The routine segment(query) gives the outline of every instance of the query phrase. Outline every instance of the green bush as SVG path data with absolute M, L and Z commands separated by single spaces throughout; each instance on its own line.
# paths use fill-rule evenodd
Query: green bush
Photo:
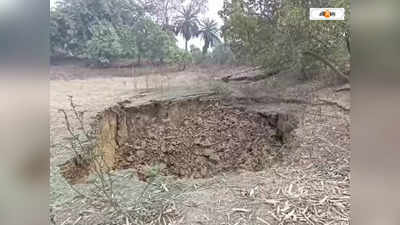
M 196 65 L 203 63 L 206 57 L 205 56 L 200 49 L 200 48 L 197 47 L 193 45 L 190 46 L 190 51 L 192 58 L 192 62 Z
M 188 52 L 184 50 L 177 47 L 172 49 L 169 62 L 175 64 L 176 64 L 179 66 L 179 70 L 185 70 L 187 65 L 191 64 L 192 62 L 192 55 Z
M 235 57 L 232 51 L 229 46 L 229 45 L 224 44 L 220 44 L 215 47 L 211 54 L 212 61 L 217 64 L 234 64 L 235 62 Z
M 121 45 L 121 41 L 114 28 L 108 24 L 103 24 L 101 25 L 94 25 L 91 29 L 93 35 L 91 40 L 88 41 L 88 45 L 87 52 L 90 59 L 94 59 L 102 65 L 106 65 L 110 63 L 112 59 L 118 57 L 122 55 L 123 49 Z
M 131 30 L 127 29 L 121 29 L 119 32 L 121 49 L 120 56 L 124 58 L 136 58 L 139 53 L 137 46 L 137 39 L 135 34 L 136 33 Z

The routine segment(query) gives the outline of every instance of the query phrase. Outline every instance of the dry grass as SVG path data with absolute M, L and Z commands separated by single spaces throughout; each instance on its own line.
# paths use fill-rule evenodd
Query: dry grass
M 65 135 L 63 121 L 63 117 L 59 115 L 58 110 L 69 108 L 68 96 L 73 96 L 76 102 L 80 104 L 87 113 L 85 122 L 90 122 L 92 117 L 104 109 L 124 100 L 134 97 L 138 103 L 145 102 L 157 98 L 168 95 L 168 90 L 172 91 L 181 87 L 192 88 L 198 89 L 201 84 L 199 81 L 204 74 L 193 72 L 181 72 L 169 74 L 164 76 L 158 74 L 133 78 L 123 78 L 119 77 L 109 78 L 94 78 L 82 80 L 52 80 L 50 83 L 50 111 L 51 141 L 55 144 L 60 142 Z

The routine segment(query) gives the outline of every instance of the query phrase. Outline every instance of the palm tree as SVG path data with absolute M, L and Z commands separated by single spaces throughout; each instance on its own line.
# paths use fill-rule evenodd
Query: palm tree
M 204 41 L 203 52 L 203 54 L 206 54 L 209 48 L 209 47 L 213 47 L 217 44 L 221 43 L 221 42 L 219 35 L 218 36 L 219 30 L 217 26 L 217 22 L 211 19 L 206 18 L 208 19 L 204 19 L 200 25 L 201 28 L 198 33 Z
M 188 42 L 191 38 L 196 37 L 197 37 L 199 30 L 199 26 L 200 22 L 197 17 L 200 12 L 201 8 L 196 8 L 195 5 L 191 4 L 186 7 L 183 7 L 182 10 L 178 10 L 179 15 L 177 16 L 175 24 L 175 33 L 178 34 L 182 34 L 182 35 L 185 39 L 185 50 L 188 51 Z

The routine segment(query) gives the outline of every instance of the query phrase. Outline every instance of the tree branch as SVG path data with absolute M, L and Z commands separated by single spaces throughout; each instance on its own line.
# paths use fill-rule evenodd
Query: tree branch
M 334 71 L 336 74 L 345 79 L 349 82 L 349 77 L 347 76 L 338 69 L 336 67 L 333 63 L 321 56 L 316 53 L 309 51 L 307 51 L 302 54 L 307 55 L 309 55 L 313 57 L 322 62 Z

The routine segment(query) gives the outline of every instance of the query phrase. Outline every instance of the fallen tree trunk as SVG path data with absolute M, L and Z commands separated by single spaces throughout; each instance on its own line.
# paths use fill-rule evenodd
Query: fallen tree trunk
M 237 74 L 234 75 L 230 75 L 222 78 L 222 81 L 226 82 L 235 81 L 249 81 L 254 82 L 269 78 L 270 77 L 279 73 L 279 71 L 276 71 L 265 74 L 261 74 L 253 76 L 244 76 L 233 78 L 231 77 L 237 75 Z M 252 70 L 253 71 L 257 69 Z
M 347 85 L 344 85 L 336 89 L 335 88 L 335 92 L 350 91 L 351 89 L 351 88 L 350 84 L 345 84 Z

